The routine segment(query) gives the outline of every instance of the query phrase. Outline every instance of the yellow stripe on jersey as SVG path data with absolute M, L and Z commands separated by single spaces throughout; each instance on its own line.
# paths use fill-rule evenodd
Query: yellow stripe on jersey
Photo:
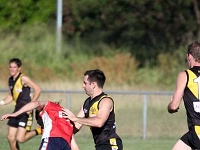
M 25 130 L 26 128 L 26 131 L 29 131 L 27 132 L 31 131 L 31 127 L 33 123 L 33 110 L 29 115 L 26 126 Z
M 194 126 L 196 134 L 199 135 L 200 135 L 200 126 Z
M 22 86 L 21 78 L 23 74 L 21 74 L 19 78 L 17 80 L 14 86 L 13 91 L 13 99 L 16 105 L 16 102 L 20 93 L 22 92 L 22 90 L 23 84 Z
M 98 99 L 100 100 L 98 100 L 90 107 L 89 112 L 89 116 L 91 117 L 96 116 L 96 115 L 98 112 L 98 107 L 99 101 L 106 97 L 110 98 L 111 97 L 107 95 L 103 95 L 103 96 Z
M 189 74 L 188 85 L 187 86 L 197 99 L 199 99 L 198 90 L 198 83 L 193 81 L 195 80 L 194 79 L 198 78 L 197 77 L 191 70 L 187 70 L 188 74 Z
M 98 105 L 99 101 L 97 101 L 90 107 L 89 114 L 90 118 L 91 117 L 96 115 L 98 111 Z
M 110 140 L 110 144 L 113 145 L 117 145 L 116 138 L 111 138 Z

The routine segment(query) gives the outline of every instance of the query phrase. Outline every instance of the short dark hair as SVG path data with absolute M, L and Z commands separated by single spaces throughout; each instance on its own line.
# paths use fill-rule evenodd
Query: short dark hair
M 102 71 L 98 69 L 93 69 L 95 70 L 87 70 L 84 74 L 84 76 L 88 75 L 88 79 L 90 83 L 92 82 L 96 82 L 99 88 L 100 86 L 102 89 L 106 80 L 106 78 L 103 72 L 104 71 Z
M 21 67 L 22 65 L 22 63 L 20 59 L 18 58 L 12 58 L 11 60 L 10 58 L 9 64 L 12 63 L 16 63 L 18 67 Z
M 192 55 L 194 57 L 195 61 L 200 62 L 200 43 L 197 41 L 195 41 L 188 46 L 188 50 L 187 53 Z

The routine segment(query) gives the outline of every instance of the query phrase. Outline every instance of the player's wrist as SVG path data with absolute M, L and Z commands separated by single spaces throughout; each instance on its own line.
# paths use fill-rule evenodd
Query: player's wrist
M 0 104 L 1 106 L 5 105 L 5 103 L 3 99 L 1 102 L 0 100 Z

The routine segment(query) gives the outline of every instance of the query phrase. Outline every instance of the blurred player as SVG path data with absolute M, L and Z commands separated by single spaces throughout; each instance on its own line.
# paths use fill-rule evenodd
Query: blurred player
M 176 87 L 175 91 L 171 100 L 168 106 L 168 111 L 169 113 L 173 113 L 178 112 L 179 107 L 182 100 L 183 99 L 187 115 L 187 122 L 189 131 L 182 136 L 178 142 L 174 145 L 173 150 L 195 150 L 200 149 L 200 87 L 200 43 L 196 41 L 194 42 L 188 46 L 187 59 L 188 64 L 190 68 L 186 70 L 179 73 L 177 78 Z M 179 124 L 177 127 L 180 126 Z
M 33 101 L 37 100 L 41 92 L 41 88 L 36 84 L 27 76 L 21 73 L 21 68 L 22 64 L 20 59 L 16 58 L 12 58 L 9 62 L 10 77 L 8 81 L 9 91 L 8 95 L 3 99 L 5 100 L 0 101 L 0 106 L 2 106 L 8 104 L 13 101 L 14 101 L 15 105 L 14 112 L 18 111 L 18 110 L 31 101 Z M 11 150 L 19 150 L 19 147 L 18 142 L 25 142 L 31 138 L 39 134 L 41 134 L 41 129 L 39 128 L 35 130 L 31 131 L 31 129 L 33 118 L 32 112 L 26 112 L 14 118 L 10 118 L 7 124 L 8 126 L 8 132 L 7 137 L 10 147 Z M 31 92 L 31 89 L 33 89 L 34 93 L 32 97 L 30 96 Z

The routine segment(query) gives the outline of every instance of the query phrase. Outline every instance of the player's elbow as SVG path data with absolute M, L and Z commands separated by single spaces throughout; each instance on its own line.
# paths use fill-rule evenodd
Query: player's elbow
M 32 102 L 34 106 L 34 108 L 37 108 L 40 104 L 40 102 L 38 101 L 32 101 Z
M 41 86 L 40 88 L 38 85 L 37 90 L 37 92 L 40 93 L 42 92 Z
M 103 121 L 99 121 L 96 123 L 96 127 L 101 128 L 104 124 L 104 122 Z
M 101 124 L 97 124 L 95 125 L 94 126 L 94 127 L 99 128 L 103 127 L 102 126 Z
M 26 141 L 24 137 L 23 137 L 17 137 L 17 141 L 21 143 L 27 142 Z

